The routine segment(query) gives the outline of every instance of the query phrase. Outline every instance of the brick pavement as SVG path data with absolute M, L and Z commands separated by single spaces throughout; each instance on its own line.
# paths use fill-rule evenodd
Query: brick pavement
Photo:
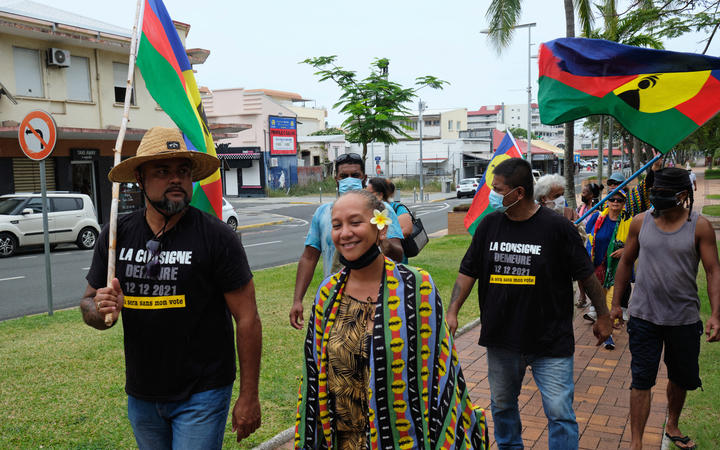
M 613 449 L 629 447 L 630 439 L 629 409 L 630 383 L 630 354 L 627 342 L 627 334 L 624 329 L 614 331 L 616 350 L 609 350 L 596 346 L 590 323 L 582 318 L 582 310 L 577 310 L 574 326 L 576 342 L 574 367 L 575 393 L 574 407 L 579 427 L 581 449 Z M 490 391 L 487 376 L 487 362 L 485 348 L 477 345 L 480 329 L 477 327 L 456 340 L 456 345 L 470 393 L 470 398 L 476 405 L 486 408 L 490 430 L 491 448 L 495 448 L 492 432 L 492 416 L 489 411 Z M 520 413 L 523 425 L 522 434 L 526 448 L 548 449 L 548 437 L 547 422 L 542 406 L 541 396 L 528 369 L 519 398 Z M 659 448 L 662 440 L 667 405 L 665 391 L 667 381 L 665 368 L 662 363 L 656 386 L 652 389 L 652 406 L 644 437 L 644 443 L 650 448 Z

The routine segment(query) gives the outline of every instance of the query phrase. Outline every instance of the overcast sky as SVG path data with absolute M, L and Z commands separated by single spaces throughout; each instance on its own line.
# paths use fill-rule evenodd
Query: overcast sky
M 283 0 L 267 1 L 163 0 L 172 18 L 192 25 L 187 40 L 187 48 L 204 48 L 212 51 L 205 64 L 196 67 L 198 84 L 214 89 L 238 87 L 275 89 L 295 92 L 329 109 L 329 126 L 339 125 L 343 118 L 330 109 L 340 93 L 331 82 L 318 83 L 311 66 L 298 63 L 308 57 L 338 54 L 339 64 L 365 77 L 370 62 L 377 57 L 390 58 L 390 79 L 405 85 L 412 85 L 416 76 L 433 75 L 451 83 L 442 92 L 425 88 L 420 93 L 430 109 L 464 107 L 473 110 L 483 105 L 527 103 L 528 38 L 526 29 L 518 30 L 511 46 L 499 56 L 480 32 L 487 27 L 485 13 L 490 0 L 424 1 L 384 0 L 344 1 L 317 0 L 306 2 Z M 563 36 L 565 32 L 563 2 L 559 0 L 525 0 L 521 23 L 536 22 L 537 26 L 532 29 L 532 54 L 537 55 L 537 44 Z M 94 0 L 39 0 L 62 9 L 130 29 L 134 18 L 135 0 L 98 1 Z M 676 51 L 702 52 L 704 45 L 699 42 L 704 36 L 693 35 L 667 43 L 665 48 Z M 533 101 L 537 98 L 537 59 L 532 59 Z M 709 55 L 720 55 L 720 42 L 716 39 L 708 50 Z

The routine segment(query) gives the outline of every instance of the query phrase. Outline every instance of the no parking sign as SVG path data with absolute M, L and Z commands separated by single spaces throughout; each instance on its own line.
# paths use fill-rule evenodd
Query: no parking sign
M 56 123 L 50 114 L 44 111 L 36 110 L 27 114 L 20 124 L 18 134 L 19 143 L 22 150 L 29 159 L 40 161 L 48 157 L 54 148 L 57 138 Z

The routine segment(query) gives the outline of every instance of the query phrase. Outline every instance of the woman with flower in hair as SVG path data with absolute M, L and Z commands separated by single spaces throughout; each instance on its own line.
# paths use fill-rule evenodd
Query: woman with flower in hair
M 396 263 L 381 254 L 377 246 L 386 236 L 389 220 L 383 204 L 368 191 L 351 191 L 341 196 L 332 208 L 332 238 L 344 267 L 340 272 L 324 280 L 318 290 L 308 325 L 303 376 L 299 394 L 294 448 L 317 449 L 426 448 L 447 448 L 453 445 L 477 449 L 487 449 L 487 432 L 484 411 L 471 404 L 451 335 L 445 324 L 442 303 L 430 275 L 425 271 Z

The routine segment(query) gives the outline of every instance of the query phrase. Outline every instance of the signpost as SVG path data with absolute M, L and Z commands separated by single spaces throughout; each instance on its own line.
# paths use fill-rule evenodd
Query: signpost
M 20 146 L 24 154 L 32 160 L 40 162 L 41 194 L 42 204 L 46 283 L 46 287 L 48 307 L 48 314 L 53 316 L 52 281 L 50 259 L 47 192 L 45 159 L 50 155 L 56 143 L 57 137 L 57 128 L 54 120 L 50 114 L 40 110 L 35 110 L 27 114 L 19 126 L 18 137 Z

